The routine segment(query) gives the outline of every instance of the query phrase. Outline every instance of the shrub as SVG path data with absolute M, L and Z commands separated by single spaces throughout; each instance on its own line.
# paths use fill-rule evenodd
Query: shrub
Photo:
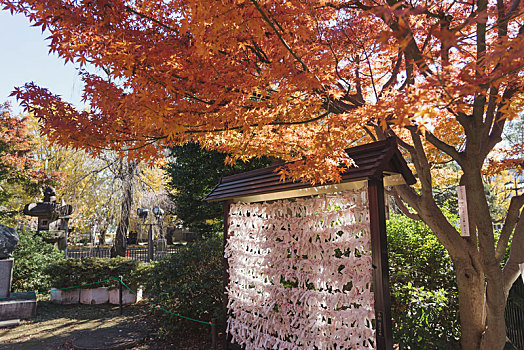
M 53 244 L 47 243 L 41 237 L 36 235 L 33 231 L 19 230 L 19 242 L 13 254 L 14 262 L 12 284 L 12 288 L 14 292 L 36 291 L 42 291 L 49 290 L 50 286 L 49 276 L 43 272 L 48 265 L 59 262 L 63 259 L 63 255 Z
M 122 276 L 125 283 L 132 288 L 136 288 L 137 282 L 134 276 L 140 262 L 122 257 L 110 258 L 100 258 L 86 257 L 78 259 L 67 259 L 50 265 L 44 270 L 49 277 L 52 287 L 57 288 L 63 288 L 98 282 L 105 280 Z M 94 287 L 100 287 L 102 286 L 111 287 L 115 286 L 116 281 L 108 281 L 91 286 Z
M 452 262 L 446 250 L 426 225 L 419 221 L 415 221 L 399 215 L 392 215 L 387 226 L 392 304 L 393 330 L 394 341 L 399 345 L 400 349 L 456 349 L 460 348 L 459 340 L 460 336 L 458 317 L 458 291 Z
M 189 244 L 186 249 L 182 249 L 177 253 L 156 262 L 149 267 L 139 270 L 144 287 L 144 291 L 151 301 L 174 313 L 204 321 L 209 321 L 213 318 L 217 318 L 218 323 L 223 324 L 222 314 L 223 290 L 223 272 L 222 268 L 223 254 L 222 240 L 217 234 L 207 239 Z M 165 322 L 165 332 L 193 329 L 207 330 L 202 334 L 208 334 L 209 326 L 183 319 L 161 311 L 161 317 L 166 317 L 169 321 Z

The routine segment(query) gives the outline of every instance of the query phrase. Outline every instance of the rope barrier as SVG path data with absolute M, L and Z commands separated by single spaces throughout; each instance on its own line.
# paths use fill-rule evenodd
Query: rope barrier
M 61 288 L 54 288 L 53 290 L 41 291 L 21 292 L 17 293 L 17 295 L 15 296 L 4 297 L 0 297 L 0 300 L 5 299 L 14 299 L 19 298 L 20 295 L 35 294 L 46 294 L 51 292 L 55 290 L 65 290 L 70 289 L 79 288 L 92 285 L 106 282 L 114 280 L 120 280 L 117 278 L 112 278 L 104 280 L 101 281 L 84 284 L 73 286 Z
M 105 280 L 79 285 L 61 288 L 56 288 L 52 290 L 43 291 L 21 292 L 16 296 L 4 297 L 0 297 L 0 300 L 7 299 L 14 299 L 19 298 L 20 295 L 27 294 L 44 294 L 49 293 L 54 290 L 64 290 L 78 288 L 111 281 L 116 280 L 129 290 L 133 294 L 137 296 L 137 293 L 130 288 L 130 287 L 125 284 L 121 278 L 111 278 Z M 192 318 L 178 314 L 177 314 L 166 309 L 149 301 L 144 299 L 146 303 L 156 308 L 175 316 L 199 323 L 208 325 L 215 326 L 216 324 L 210 321 L 203 321 Z
M 189 317 L 174 313 L 160 306 L 150 302 L 149 301 L 144 299 L 145 302 L 150 305 L 156 308 L 175 316 L 189 320 L 203 324 L 205 324 L 213 326 L 215 325 L 213 322 L 209 321 L 208 322 L 195 319 Z M 121 284 L 129 290 L 132 294 L 137 295 L 137 293 L 135 292 L 121 280 L 119 280 Z

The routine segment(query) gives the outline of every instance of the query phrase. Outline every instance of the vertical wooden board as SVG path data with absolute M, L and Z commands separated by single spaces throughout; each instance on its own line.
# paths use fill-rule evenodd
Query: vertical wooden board
M 389 269 L 387 247 L 384 188 L 382 178 L 377 179 L 371 178 L 368 183 L 368 200 L 370 220 L 370 225 L 372 252 L 373 278 L 375 301 L 376 333 L 376 349 L 381 350 L 389 350 L 393 349 L 393 342 L 391 312 L 391 301 L 389 283 Z
M 460 221 L 460 229 L 461 227 L 460 233 L 462 237 L 470 237 L 470 229 L 468 213 L 467 199 L 466 194 L 466 190 L 465 186 L 461 185 L 462 186 L 457 186 L 458 204 L 459 215 Z

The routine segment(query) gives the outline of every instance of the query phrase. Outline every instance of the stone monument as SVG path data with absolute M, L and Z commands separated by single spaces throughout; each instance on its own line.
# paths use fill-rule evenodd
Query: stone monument
M 5 298 L 9 296 L 11 286 L 12 276 L 13 260 L 11 257 L 11 255 L 14 251 L 18 242 L 19 238 L 15 230 L 7 226 L 0 224 L 0 298 Z
M 10 257 L 15 249 L 19 239 L 18 235 L 14 229 L 4 225 L 0 224 L 0 327 L 7 326 L 17 325 L 20 319 L 29 318 L 36 316 L 36 293 L 32 292 L 24 293 L 11 293 L 12 272 L 14 260 Z

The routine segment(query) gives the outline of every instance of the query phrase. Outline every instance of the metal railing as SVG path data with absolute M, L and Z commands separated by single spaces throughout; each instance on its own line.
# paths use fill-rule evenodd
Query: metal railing
M 95 247 L 91 248 L 69 248 L 67 252 L 67 258 L 80 258 L 87 257 L 110 258 L 110 247 Z M 126 257 L 130 259 L 146 262 L 148 261 L 148 252 L 147 247 L 128 247 L 126 251 Z M 178 252 L 184 246 L 168 246 L 166 251 L 162 251 L 154 250 L 154 260 L 156 260 Z
M 505 314 L 507 337 L 513 347 L 509 347 L 509 349 L 517 349 L 521 350 L 524 349 L 524 285 L 521 277 L 519 276 L 517 280 L 511 288 L 506 307 Z

